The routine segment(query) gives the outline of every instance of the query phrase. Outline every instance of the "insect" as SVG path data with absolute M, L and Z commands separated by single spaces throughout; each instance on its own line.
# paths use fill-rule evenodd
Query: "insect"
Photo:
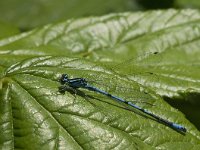
M 59 87 L 59 91 L 60 93 L 64 93 L 70 88 L 75 90 L 80 88 L 95 92 L 106 96 L 118 102 L 120 102 L 132 107 L 154 118 L 170 127 L 182 132 L 186 132 L 186 128 L 183 126 L 179 124 L 172 122 L 171 122 L 156 115 L 152 113 L 146 109 L 144 109 L 139 106 L 138 106 L 131 102 L 117 96 L 110 94 L 110 93 L 93 86 L 84 78 L 69 78 L 67 74 L 62 74 L 61 78 L 60 79 L 61 86 Z

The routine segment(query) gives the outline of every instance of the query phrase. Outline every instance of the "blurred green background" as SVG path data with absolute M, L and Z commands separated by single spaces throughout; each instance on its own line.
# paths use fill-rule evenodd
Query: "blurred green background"
M 68 19 L 73 18 L 97 15 L 102 15 L 110 13 L 129 11 L 147 10 L 152 9 L 180 8 L 200 8 L 200 1 L 194 0 L 152 0 L 154 1 L 146 0 L 58 0 L 60 1 L 54 0 L 0 0 L 0 21 L 11 24 L 18 27 L 23 31 L 26 30 L 43 25 L 54 22 L 56 22 Z
M 59 22 L 68 19 L 83 17 L 96 16 L 104 15 L 110 13 L 123 12 L 132 11 L 130 12 L 149 10 L 163 9 L 174 8 L 178 9 L 185 8 L 189 8 L 196 9 L 200 8 L 200 1 L 196 0 L 152 0 L 154 1 L 146 0 L 58 0 L 0 0 L 0 38 L 7 37 L 22 32 L 30 30 L 37 27 L 42 26 L 46 24 Z M 200 126 L 198 120 L 199 112 L 199 108 L 194 106 L 193 104 L 184 104 L 180 106 L 176 106 L 175 104 L 171 103 L 172 101 L 165 99 L 173 106 L 177 108 L 182 111 L 191 122 L 193 122 L 200 130 Z M 9 33 L 3 32 L 10 28 Z M 190 110 L 192 109 L 195 111 L 191 114 Z

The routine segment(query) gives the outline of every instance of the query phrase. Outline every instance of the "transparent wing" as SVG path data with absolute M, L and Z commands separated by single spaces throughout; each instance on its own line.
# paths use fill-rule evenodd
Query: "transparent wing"
M 115 62 L 113 65 L 114 60 L 112 63 L 107 63 L 102 65 L 100 65 L 105 67 L 104 72 L 108 74 L 108 70 L 113 73 L 122 76 L 124 79 L 124 76 L 140 84 L 148 87 L 152 87 L 153 89 L 160 88 L 160 79 L 162 79 L 160 73 L 159 75 L 159 70 L 161 66 L 160 63 L 162 60 L 162 54 L 155 51 L 151 52 L 147 52 L 144 54 L 138 54 L 138 55 L 133 57 L 131 56 L 126 60 L 116 64 Z
M 91 72 L 87 74 L 87 71 L 82 71 L 84 70 L 80 71 L 83 73 L 84 77 L 82 76 L 88 83 L 90 85 L 94 87 L 104 91 L 112 95 L 122 98 L 127 101 L 130 101 L 139 105 L 141 105 L 147 107 L 153 106 L 155 101 L 155 98 L 152 97 L 151 94 L 152 91 L 148 90 L 144 87 L 141 85 L 140 85 L 137 83 L 127 79 L 123 79 L 119 76 L 113 75 L 110 74 L 110 75 L 103 73 L 96 72 L 96 71 L 92 73 Z M 71 78 L 77 77 L 78 76 L 74 76 L 73 72 L 70 72 L 71 76 L 72 74 Z M 90 91 L 91 96 L 92 95 L 95 93 L 96 96 L 97 92 L 96 93 Z M 82 90 L 88 90 L 83 88 Z M 104 98 L 102 99 L 105 99 L 105 96 L 103 96 Z M 100 97 L 103 95 L 99 95 Z M 78 73 L 77 70 L 76 73 Z
M 174 89 L 180 85 L 181 79 L 180 74 L 178 74 L 178 71 L 173 69 L 173 67 L 170 68 L 169 64 L 166 64 L 166 61 L 162 59 L 165 57 L 165 53 L 151 52 L 147 52 L 147 53 L 131 58 L 128 59 L 116 65 L 110 65 L 112 71 L 117 73 L 118 75 L 125 76 L 130 79 L 142 85 L 150 88 L 160 95 L 164 95 L 171 96 L 170 93 L 172 94 L 173 93 L 174 95 Z M 176 79 L 178 78 L 179 80 Z

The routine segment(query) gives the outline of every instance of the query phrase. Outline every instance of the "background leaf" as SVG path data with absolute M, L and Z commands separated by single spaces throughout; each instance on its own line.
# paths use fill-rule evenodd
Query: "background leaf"
M 0 23 L 0 39 L 6 38 L 7 37 L 12 36 L 19 33 L 21 32 L 18 30 L 19 29 L 11 25 L 1 22 Z
M 199 10 L 200 6 L 200 2 L 199 1 L 191 0 L 190 1 L 186 0 L 176 0 L 175 2 L 175 6 L 182 8 L 198 8 Z
M 6 22 L 13 23 L 19 27 L 24 30 L 32 28 L 38 26 L 44 25 L 51 22 L 55 22 L 66 19 L 86 16 L 97 15 L 102 15 L 107 13 L 125 11 L 135 10 L 139 8 L 138 7 L 135 0 L 99 0 L 84 0 L 86 1 L 78 0 L 74 1 L 68 0 L 60 0 L 59 2 L 55 0 L 50 0 L 46 1 L 42 0 L 21 0 L 17 1 L 13 0 L 1 0 L 0 3 L 0 20 Z
M 17 0 L 19 1 L 11 0 L 0 0 L 0 21 L 5 22 L 10 24 L 14 24 L 22 30 L 27 30 L 50 23 L 73 18 L 83 17 L 88 16 L 86 17 L 97 15 L 104 15 L 110 13 L 125 12 L 130 11 L 147 10 L 151 9 L 176 8 L 199 8 L 200 6 L 199 1 L 193 0 L 187 1 L 189 0 L 155 0 L 150 2 L 149 0 L 85 0 L 84 2 L 80 0 L 73 1 L 69 0 L 61 0 L 58 2 L 55 0 L 48 0 L 48 2 L 44 0 Z

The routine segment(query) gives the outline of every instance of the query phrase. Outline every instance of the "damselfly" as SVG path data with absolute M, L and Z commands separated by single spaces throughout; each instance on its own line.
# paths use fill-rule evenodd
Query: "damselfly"
M 158 121 L 163 123 L 177 130 L 182 132 L 186 132 L 186 128 L 181 125 L 177 124 L 178 123 L 171 122 L 156 115 L 152 113 L 146 109 L 144 109 L 139 106 L 138 106 L 131 102 L 117 96 L 110 94 L 110 93 L 100 89 L 100 88 L 95 87 L 89 84 L 87 80 L 84 78 L 72 78 L 70 79 L 67 74 L 62 74 L 61 78 L 60 79 L 60 83 L 62 84 L 59 88 L 59 92 L 63 93 L 69 89 L 71 89 L 70 88 L 75 90 L 81 88 L 101 94 L 102 94 L 118 102 L 123 103 L 132 107 L 154 118 L 158 120 Z

